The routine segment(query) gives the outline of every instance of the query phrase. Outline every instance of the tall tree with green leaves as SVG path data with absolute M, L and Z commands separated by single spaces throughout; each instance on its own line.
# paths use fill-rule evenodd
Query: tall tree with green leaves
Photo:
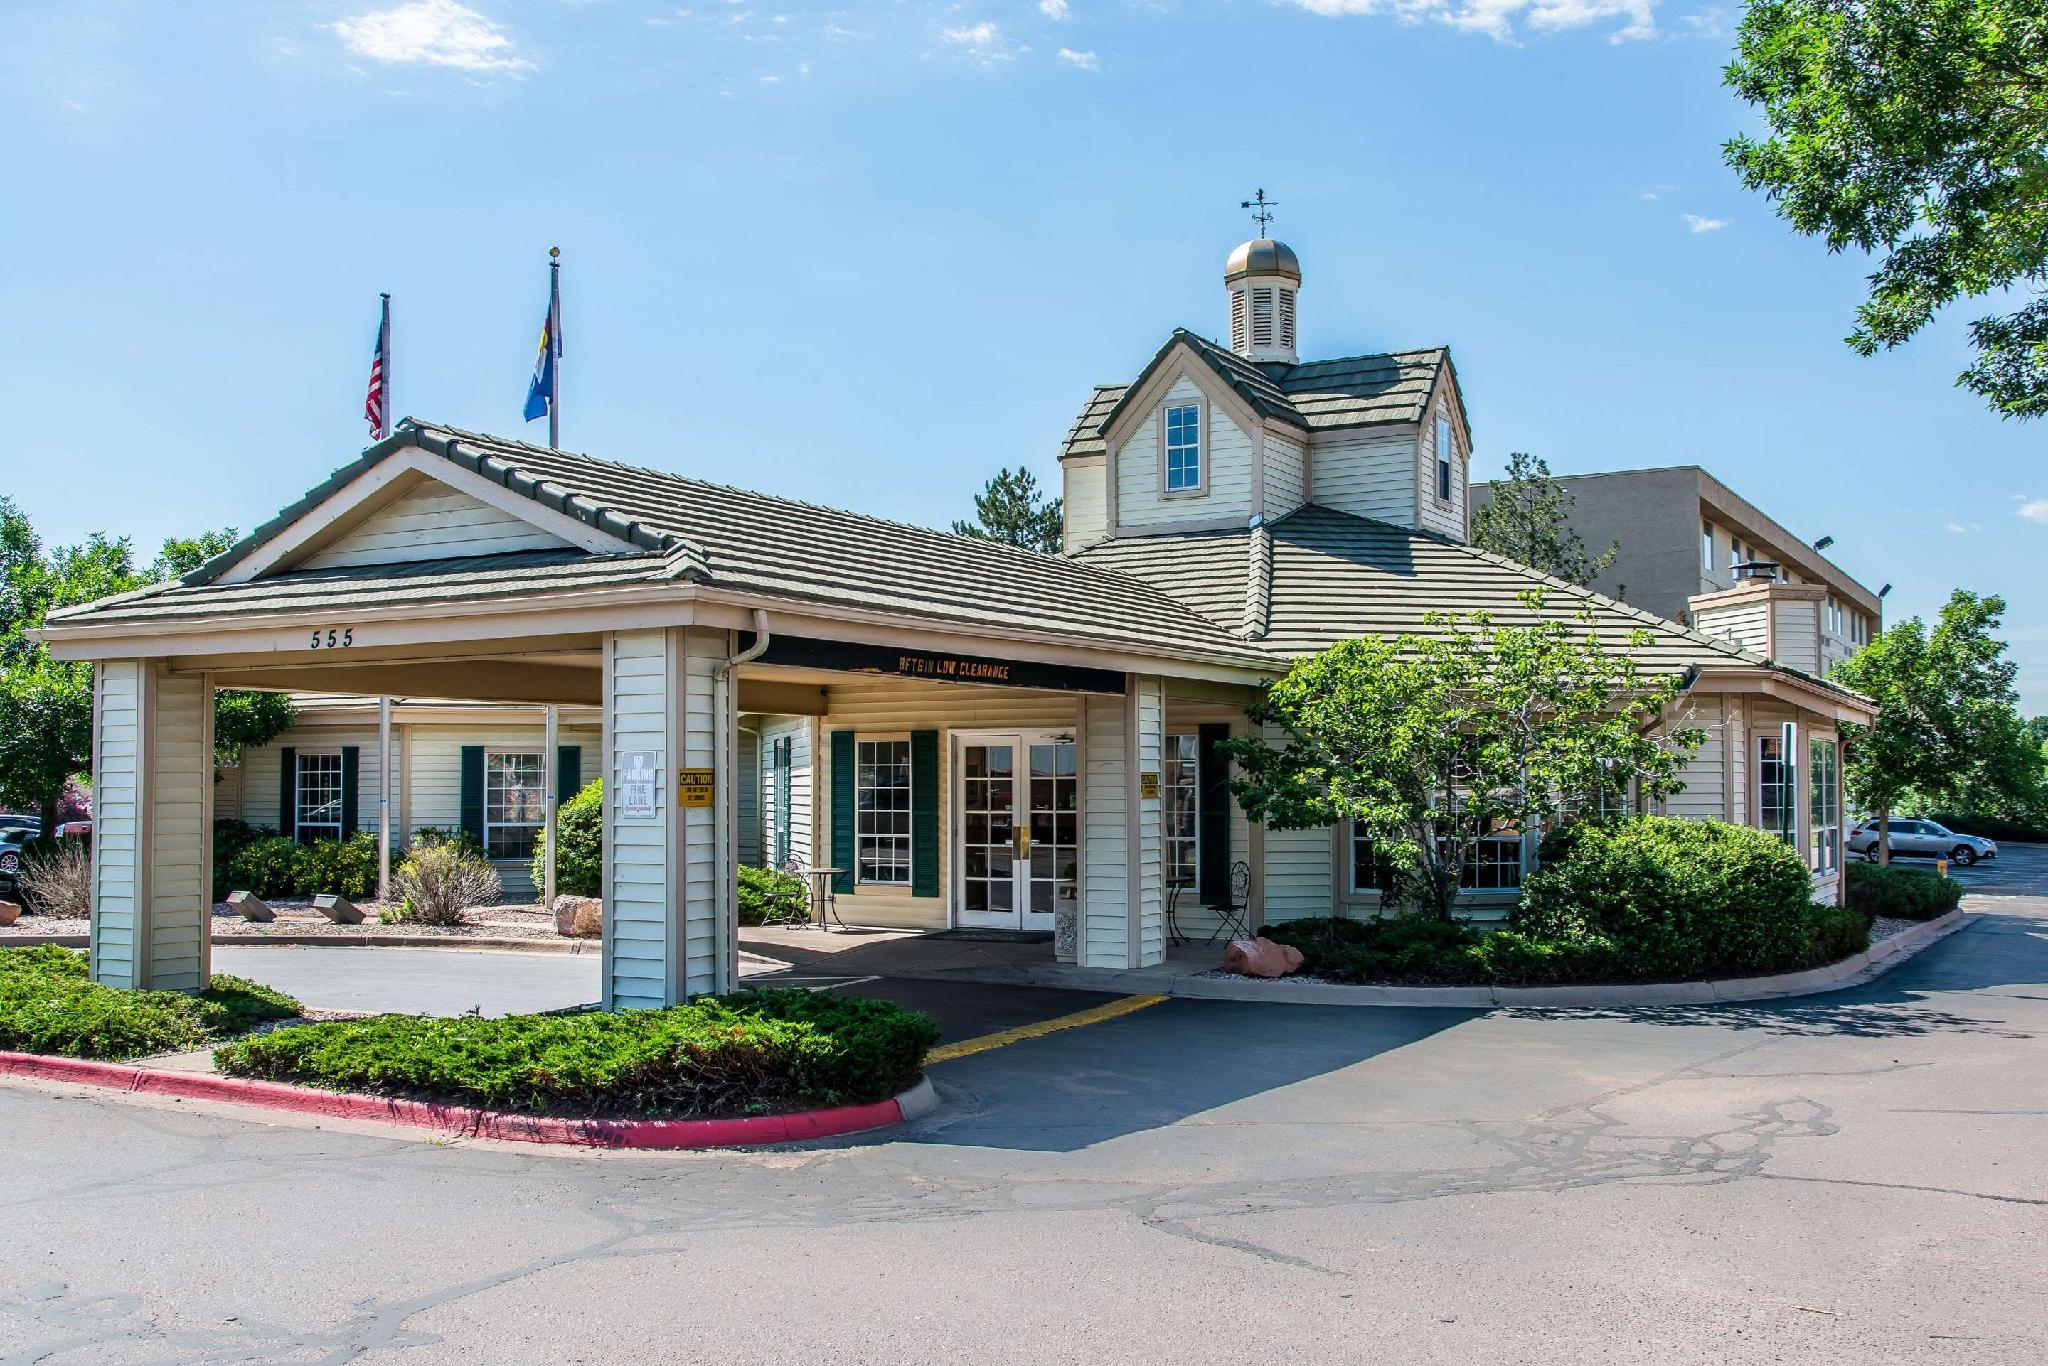
M 90 769 L 93 689 L 90 664 L 53 659 L 47 647 L 29 637 L 52 610 L 81 604 L 186 572 L 234 541 L 233 529 L 168 540 L 147 572 L 137 573 L 129 540 L 96 534 L 82 544 L 46 550 L 26 516 L 8 499 L 0 495 L 0 804 L 38 811 L 48 832 L 69 779 Z M 225 759 L 244 746 L 265 743 L 292 725 L 297 716 L 288 696 L 224 689 L 215 694 L 216 750 Z
M 2005 609 L 2004 599 L 1956 589 L 1931 630 L 1917 616 L 1895 624 L 1831 671 L 1831 678 L 1874 699 L 1879 714 L 1870 726 L 1844 725 L 1845 776 L 1851 800 L 1880 819 L 1879 862 L 1890 860 L 1888 817 L 1912 797 L 1947 808 L 1969 792 L 2009 792 L 2036 770 L 2020 758 L 2026 750 L 2026 724 L 2016 711 L 2015 666 L 1997 635 Z
M 1014 470 L 1002 468 L 975 498 L 976 521 L 954 521 L 952 529 L 955 534 L 992 540 L 1049 554 L 1059 554 L 1063 543 L 1062 500 L 1058 497 L 1042 498 L 1034 475 L 1021 466 Z
M 1240 772 L 1232 787 L 1250 818 L 1277 829 L 1306 829 L 1351 820 L 1371 838 L 1376 856 L 1394 870 L 1393 887 L 1437 918 L 1450 918 L 1463 870 L 1487 835 L 1562 819 L 1626 792 L 1632 781 L 1650 798 L 1678 790 L 1677 770 L 1706 737 L 1698 729 L 1666 724 L 1665 712 L 1680 696 L 1680 679 L 1643 671 L 1629 654 L 1607 654 L 1577 620 L 1551 618 L 1504 626 L 1483 612 L 1463 616 L 1432 614 L 1430 635 L 1344 641 L 1296 662 L 1248 712 L 1263 732 L 1285 738 L 1275 744 L 1256 733 L 1224 743 Z M 1540 615 L 1545 598 L 1531 591 L 1523 605 Z M 1640 631 L 1629 642 L 1638 649 L 1650 638 Z
M 1977 359 L 1957 380 L 2007 417 L 2032 418 L 2048 413 L 2048 78 L 2048 11 L 2041 0 L 1751 0 L 1726 82 L 1761 111 L 1770 133 L 1761 140 L 1739 135 L 1725 143 L 1725 156 L 1748 188 L 1763 191 L 1796 231 L 1823 238 L 1829 249 L 1882 255 L 1848 344 L 1864 355 L 1903 344 L 1955 301 L 2018 290 L 2019 308 L 1971 324 Z
M 1551 475 L 1546 459 L 1521 452 L 1510 454 L 1506 477 L 1490 483 L 1490 500 L 1474 503 L 1471 518 L 1474 545 L 1584 588 L 1614 563 L 1620 549 L 1616 541 L 1598 555 L 1590 555 L 1583 540 L 1571 526 L 1570 515 L 1576 499 Z

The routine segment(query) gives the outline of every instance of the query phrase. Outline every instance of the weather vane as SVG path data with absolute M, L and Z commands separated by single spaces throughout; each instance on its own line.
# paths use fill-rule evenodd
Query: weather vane
M 1241 209 L 1255 210 L 1252 215 L 1262 237 L 1267 235 L 1267 229 L 1274 217 L 1272 210 L 1278 202 L 1269 200 L 1265 195 L 1262 187 L 1255 192 L 1254 198 L 1241 202 Z

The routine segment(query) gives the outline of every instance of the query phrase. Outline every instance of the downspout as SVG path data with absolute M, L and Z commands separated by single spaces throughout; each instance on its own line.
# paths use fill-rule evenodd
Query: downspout
M 719 835 L 716 845 L 726 934 L 716 987 L 721 993 L 735 990 L 739 981 L 737 937 L 737 814 L 736 733 L 738 722 L 737 668 L 761 657 L 772 642 L 766 609 L 755 608 L 751 614 L 755 641 L 750 647 L 718 664 L 714 670 L 719 708 L 714 765 L 720 798 L 718 805 Z

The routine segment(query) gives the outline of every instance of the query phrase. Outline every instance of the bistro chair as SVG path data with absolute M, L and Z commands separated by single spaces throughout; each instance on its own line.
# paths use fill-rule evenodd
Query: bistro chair
M 796 923 L 797 927 L 810 927 L 815 912 L 815 926 L 821 930 L 829 930 L 830 923 L 837 922 L 842 929 L 847 928 L 836 909 L 836 897 L 831 878 L 805 866 L 800 860 L 793 856 L 785 861 L 780 870 L 787 875 L 798 878 L 805 883 L 805 902 L 801 919 Z
M 1212 944 L 1228 930 L 1232 939 L 1253 937 L 1249 921 L 1251 878 L 1251 870 L 1247 861 L 1239 860 L 1231 865 L 1229 880 L 1229 897 L 1228 902 L 1211 907 L 1218 916 L 1218 923 L 1207 942 Z

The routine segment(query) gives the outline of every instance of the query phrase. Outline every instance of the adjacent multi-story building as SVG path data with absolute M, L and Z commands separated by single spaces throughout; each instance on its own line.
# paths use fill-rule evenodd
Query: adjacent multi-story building
M 1712 631 L 1769 658 L 1811 660 L 1804 645 L 1792 649 L 1792 637 L 1813 633 L 1821 672 L 1855 652 L 1881 628 L 1881 595 L 1845 573 L 1806 540 L 1794 534 L 1698 465 L 1558 477 L 1557 481 L 1574 500 L 1570 523 L 1592 551 L 1618 544 L 1616 561 L 1591 585 L 1597 590 L 1672 620 L 1703 626 L 1718 622 Z M 1777 583 L 1780 608 L 1768 614 L 1770 627 L 1749 624 L 1758 614 L 1737 612 L 1730 626 L 1728 611 L 1755 594 L 1757 582 Z M 1492 485 L 1474 484 L 1474 506 L 1491 501 Z

